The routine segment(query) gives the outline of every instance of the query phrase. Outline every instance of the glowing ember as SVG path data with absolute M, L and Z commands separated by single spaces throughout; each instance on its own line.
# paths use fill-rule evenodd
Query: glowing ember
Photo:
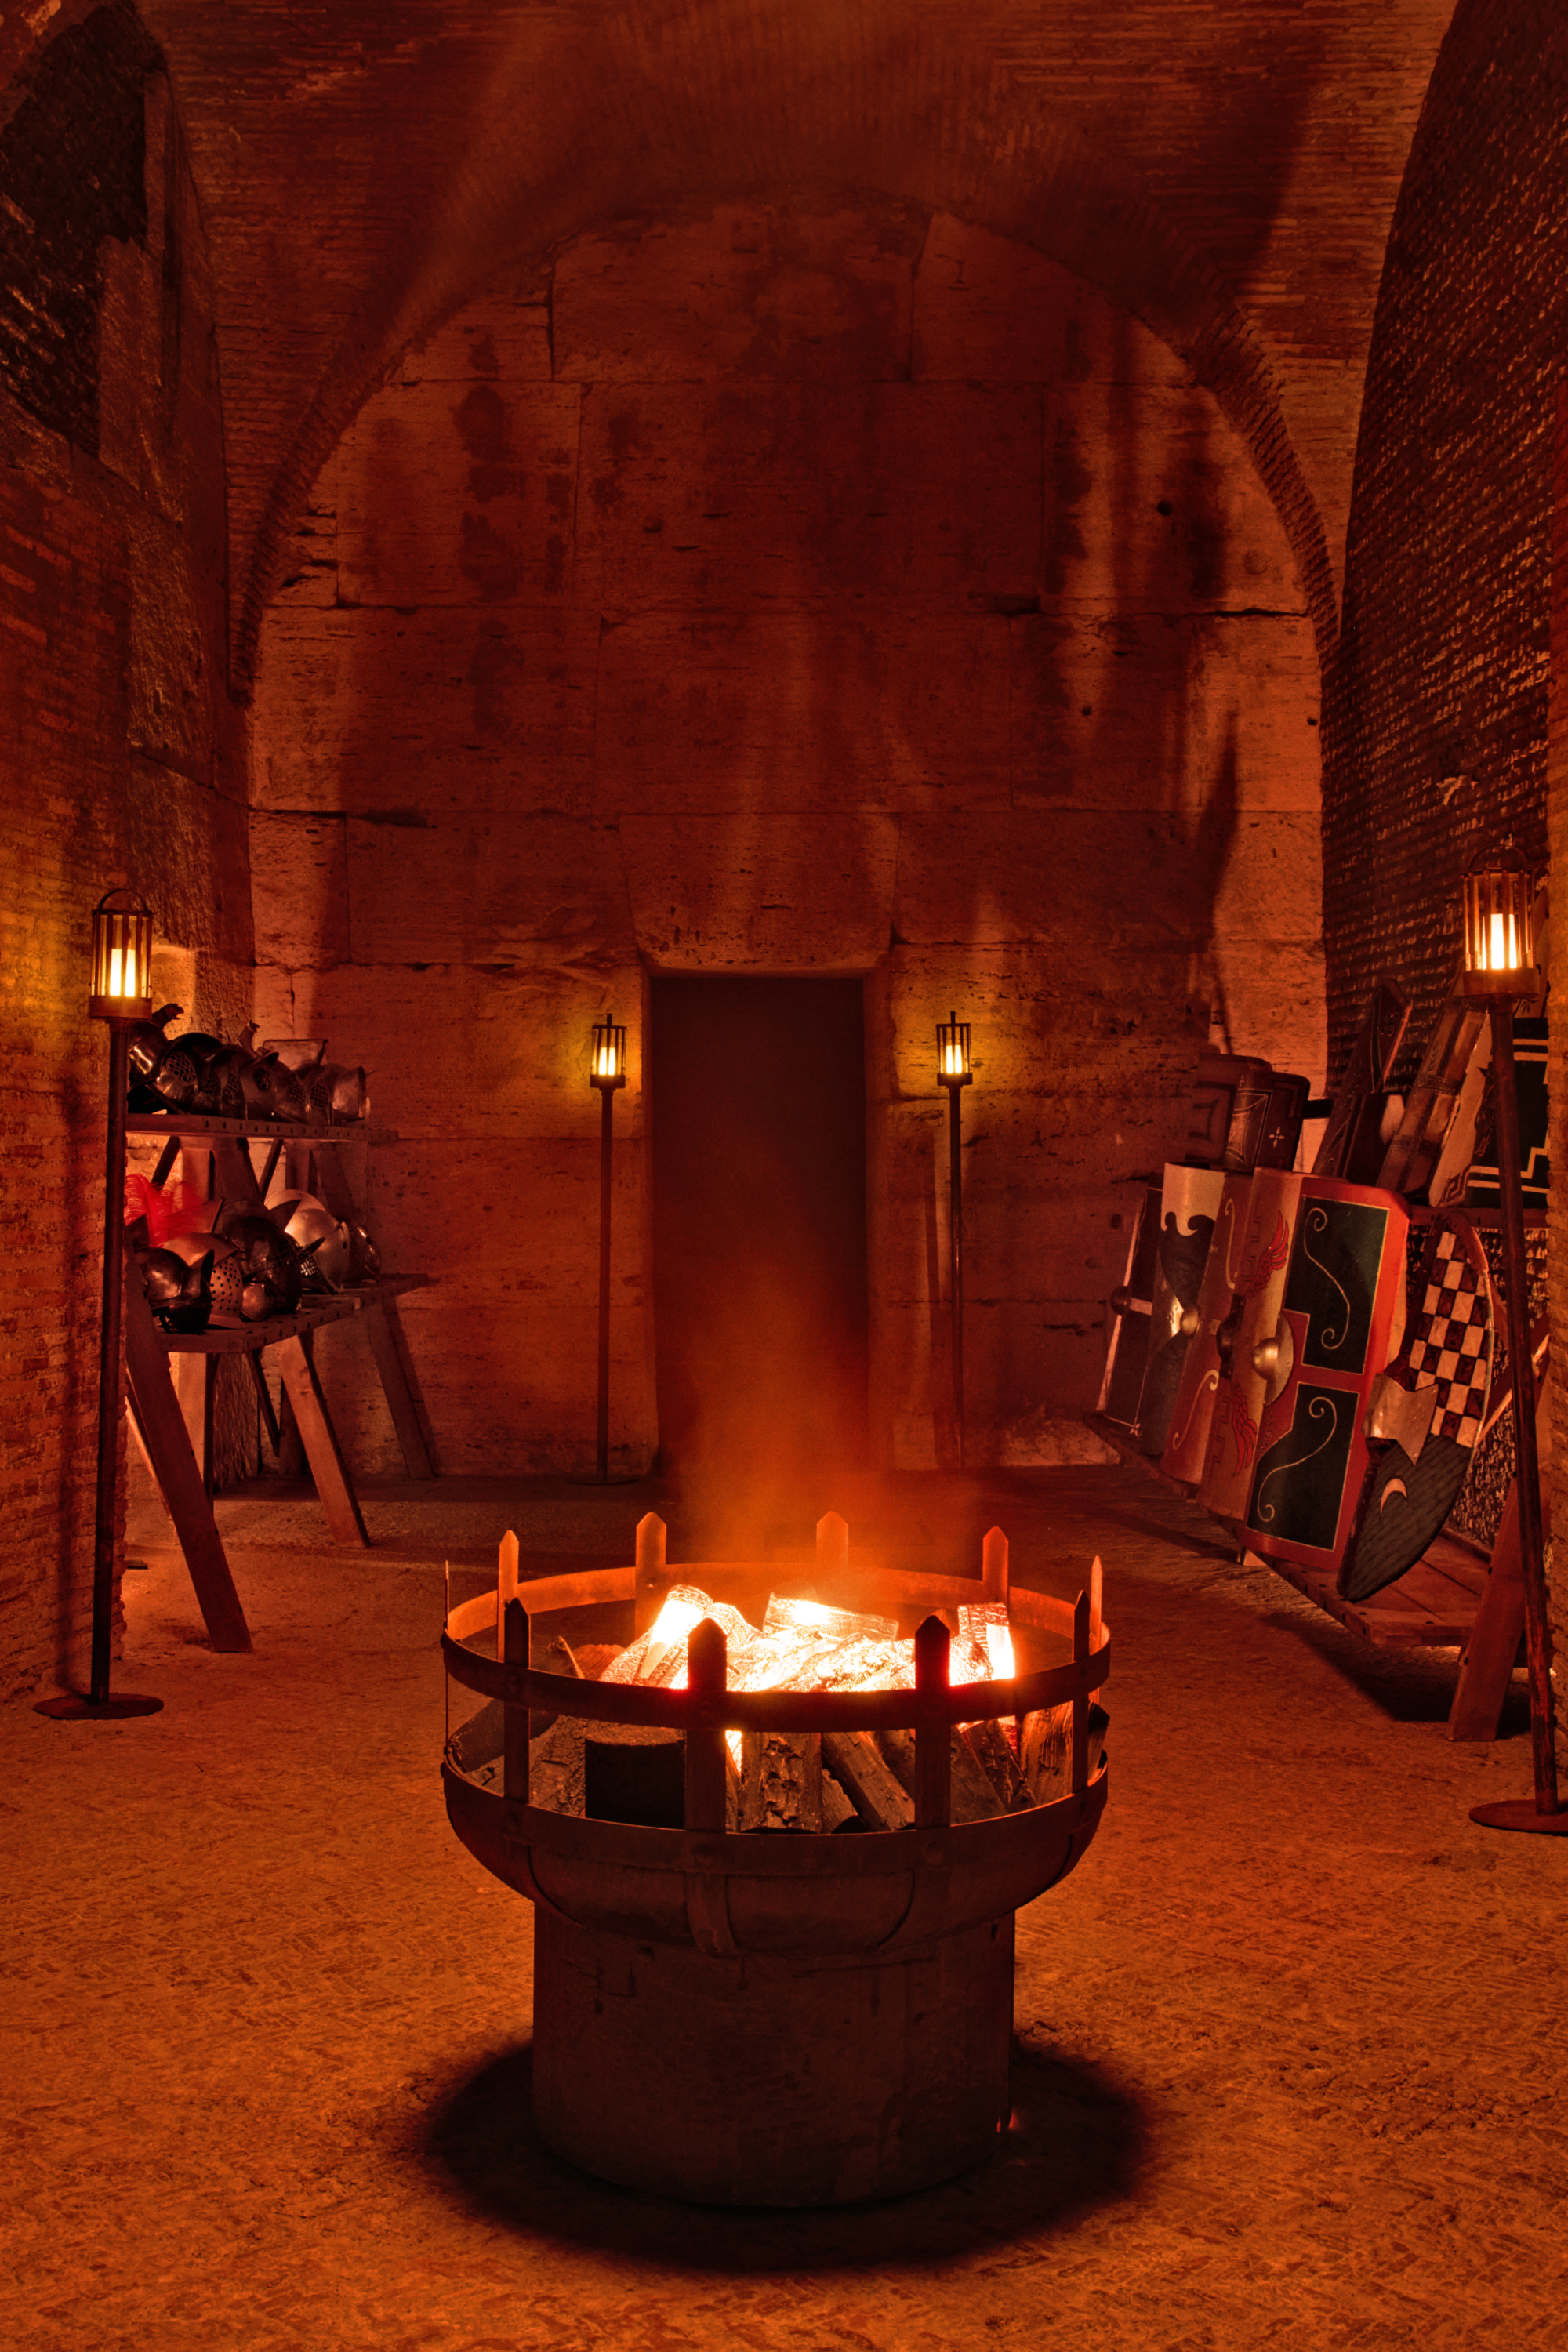
M 768 1602 L 763 1630 L 765 1634 L 790 1629 L 816 1632 L 836 1642 L 871 1637 L 897 1639 L 898 1627 L 895 1620 L 857 1613 L 812 1601 L 773 1594 Z
M 864 1639 L 847 1642 L 826 1650 L 815 1660 L 811 1687 L 833 1691 L 847 1690 L 913 1689 L 915 1682 L 913 1642 L 892 1639 Z
M 680 1584 L 666 1592 L 653 1626 L 602 1668 L 605 1681 L 684 1689 L 688 1683 L 689 1634 L 707 1617 L 726 1633 L 726 1685 L 731 1691 L 866 1692 L 911 1689 L 916 1685 L 915 1643 L 898 1637 L 895 1622 L 773 1595 L 761 1629 L 693 1584 Z M 903 1830 L 915 1820 L 916 1738 L 908 1728 L 839 1732 L 726 1732 L 729 1829 L 753 1832 Z M 953 1723 L 950 1748 L 950 1818 L 956 1823 L 976 1822 L 1051 1802 L 1068 1792 L 1073 1766 L 1070 1703 L 1022 1716 Z M 988 1601 L 962 1606 L 949 1656 L 952 1685 L 1009 1681 L 1018 1673 L 1005 1603 Z M 531 1753 L 535 1803 L 581 1815 L 585 1802 L 584 1726 L 564 1716 L 538 1738 Z M 1088 1764 L 1091 1774 L 1099 1768 L 1107 1717 L 1096 1706 L 1089 1710 Z
M 1012 1638 L 1005 1604 L 999 1601 L 961 1606 L 959 1612 L 960 1630 L 963 1636 L 977 1638 L 984 1646 L 989 1672 L 980 1679 L 1011 1679 L 1016 1672 Z
M 685 1644 L 696 1624 L 710 1616 L 724 1627 L 729 1653 L 728 1686 L 737 1691 L 895 1689 L 914 1687 L 914 1643 L 898 1637 L 896 1622 L 779 1595 L 771 1596 L 761 1632 L 731 1605 L 716 1601 L 696 1586 L 678 1585 L 668 1593 L 654 1625 L 608 1664 L 604 1680 L 686 1688 Z M 1016 1671 L 1005 1603 L 963 1604 L 950 1657 L 953 1685 L 1010 1677 Z
M 672 1586 L 652 1627 L 611 1662 L 603 1677 L 606 1681 L 630 1683 L 669 1682 L 672 1687 L 687 1686 L 683 1654 L 676 1680 L 659 1672 L 672 1650 L 685 1645 L 692 1630 L 706 1616 L 712 1616 L 723 1626 L 731 1654 L 755 1641 L 757 1633 L 739 1611 L 726 1603 L 715 1603 L 709 1595 L 692 1585 Z

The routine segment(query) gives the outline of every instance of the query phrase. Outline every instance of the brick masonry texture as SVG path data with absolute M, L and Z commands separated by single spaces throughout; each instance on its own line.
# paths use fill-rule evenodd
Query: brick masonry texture
M 6 1050 L 0 1128 L 0 1690 L 84 1674 L 93 1549 L 107 1034 L 84 1013 L 90 910 L 106 889 L 129 881 L 148 896 L 162 944 L 158 978 L 198 1022 L 242 1022 L 248 1003 L 251 930 L 244 734 L 226 692 L 224 454 L 195 191 L 163 79 L 130 11 L 113 8 L 66 27 L 9 118 L 5 191 L 30 194 L 48 231 L 46 247 L 8 211 L 7 283 L 33 301 L 31 343 L 5 352 L 0 419 L 0 993 Z M 55 152 L 37 135 L 40 113 L 92 138 L 99 184 L 71 145 Z M 223 1418 L 230 1459 L 247 1428 L 229 1406 Z
M 1562 129 L 1568 91 L 1568 27 L 1559 9 L 1530 0 L 1474 0 L 1458 9 L 1434 79 L 1394 217 L 1372 351 L 1358 456 L 1342 642 L 1327 690 L 1324 797 L 1324 919 L 1332 1063 L 1342 1057 L 1369 989 L 1386 972 L 1415 997 L 1410 1051 L 1416 1054 L 1458 962 L 1458 885 L 1471 858 L 1511 832 L 1527 856 L 1544 862 L 1553 374 L 1542 357 L 1562 341 L 1568 307 L 1568 158 Z
M 1557 438 L 1558 368 L 1549 362 L 1568 329 L 1568 21 L 1544 0 L 1464 0 L 1439 56 L 1395 213 L 1371 351 L 1351 518 L 1342 640 L 1325 688 L 1324 923 L 1331 1068 L 1343 1057 L 1368 991 L 1387 974 L 1414 999 L 1406 1076 L 1459 962 L 1458 884 L 1471 860 L 1510 836 L 1537 866 L 1560 865 L 1568 778 L 1563 761 L 1564 468 Z M 1563 1048 L 1553 1021 L 1550 1066 L 1555 1164 L 1564 1166 Z M 1551 1295 L 1562 1297 L 1563 1221 L 1552 1206 Z M 1560 1380 L 1553 1387 L 1558 1462 L 1568 1442 Z M 1561 1570 L 1553 1580 L 1561 1629 L 1566 1633 Z

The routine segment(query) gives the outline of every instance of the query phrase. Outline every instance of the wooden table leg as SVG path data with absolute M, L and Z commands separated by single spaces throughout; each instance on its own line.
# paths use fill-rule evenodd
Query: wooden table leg
M 279 1442 L 278 1451 L 278 1467 L 279 1477 L 286 1479 L 298 1479 L 305 1475 L 306 1466 L 303 1448 L 287 1388 L 280 1387 L 279 1404 Z
M 1497 1738 L 1502 1706 L 1519 1654 L 1524 1622 L 1524 1595 L 1520 1552 L 1517 1499 L 1512 1486 L 1492 1555 L 1489 1577 L 1465 1651 L 1447 1724 L 1448 1737 L 1455 1741 L 1488 1742 Z
M 367 1548 L 370 1541 L 351 1476 L 342 1455 L 315 1368 L 301 1339 L 296 1335 L 278 1343 L 276 1352 L 279 1370 L 333 1542 Z
M 1449 1738 L 1456 1741 L 1490 1741 L 1497 1738 L 1502 1706 L 1519 1654 L 1524 1625 L 1524 1592 L 1521 1566 L 1517 1484 L 1511 1485 L 1492 1554 L 1489 1577 L 1465 1652 L 1447 1725 Z M 1540 1381 L 1537 1405 L 1538 1450 L 1543 1469 L 1550 1458 L 1549 1374 Z M 1543 1481 L 1542 1511 L 1549 1534 L 1549 1482 Z
M 366 1302 L 362 1310 L 363 1322 L 409 1476 L 432 1479 L 437 1474 L 416 1403 L 395 1304 L 388 1301 Z M 339 1156 L 339 1148 L 322 1148 L 315 1157 L 315 1174 L 318 1194 L 334 1217 L 350 1223 L 360 1217 Z
M 124 1325 L 127 1378 L 139 1426 L 184 1554 L 207 1631 L 216 1649 L 228 1653 L 251 1649 L 248 1630 L 169 1371 L 167 1355 L 146 1302 L 138 1265 L 127 1258 Z
M 431 1479 L 437 1475 L 419 1419 L 400 1342 L 401 1336 L 394 1301 L 386 1300 L 364 1305 L 360 1318 L 367 1336 L 409 1476 Z

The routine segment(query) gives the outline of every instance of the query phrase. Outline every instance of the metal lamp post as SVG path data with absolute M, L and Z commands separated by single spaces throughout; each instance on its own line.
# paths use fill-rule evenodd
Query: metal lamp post
M 969 1024 L 959 1024 L 954 1010 L 947 1024 L 937 1024 L 939 1081 L 948 1091 L 950 1146 L 950 1291 L 952 1391 L 958 1467 L 965 1464 L 965 1423 L 963 1335 L 963 1212 L 962 1191 L 962 1089 L 972 1082 Z
M 626 1084 L 626 1027 L 613 1024 L 608 1015 L 593 1027 L 589 1084 L 600 1093 L 602 1107 L 601 1139 L 601 1182 L 597 1389 L 596 1483 L 609 1484 L 609 1411 L 611 1235 L 613 1107 L 615 1093 Z
M 1508 1292 L 1507 1313 L 1515 1442 L 1519 1530 L 1525 1612 L 1534 1799 L 1490 1802 L 1472 1809 L 1471 1819 L 1483 1826 L 1568 1833 L 1568 1814 L 1560 1806 L 1555 1759 L 1549 1626 L 1536 1432 L 1535 1390 L 1531 1360 L 1512 1024 L 1515 1002 L 1540 994 L 1531 939 L 1532 875 L 1510 843 L 1495 857 L 1474 866 L 1463 882 L 1465 993 L 1486 999 L 1490 1013 L 1500 1192 Z
M 155 1713 L 163 1703 L 155 1696 L 110 1696 L 121 1388 L 121 1334 L 129 1030 L 151 1013 L 152 916 L 128 889 L 107 893 L 93 913 L 89 1015 L 110 1025 L 110 1051 L 102 1302 L 100 1335 L 97 1481 L 89 1687 L 87 1696 L 70 1692 L 38 1703 L 37 1711 L 59 1720 L 116 1719 Z

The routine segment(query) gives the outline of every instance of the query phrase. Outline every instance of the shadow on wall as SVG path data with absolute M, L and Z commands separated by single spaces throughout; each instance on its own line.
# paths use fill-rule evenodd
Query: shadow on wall
M 586 1146 L 587 1094 L 564 1069 L 563 1023 L 580 998 L 655 973 L 869 973 L 874 1444 L 905 1467 L 935 1466 L 946 1402 L 942 1153 L 932 1024 L 956 1004 L 974 1027 L 978 1086 L 965 1108 L 972 1423 L 1004 1462 L 1042 1461 L 1095 1389 L 1103 1299 L 1120 1276 L 1128 1187 L 1179 1150 L 1194 1063 L 1216 1003 L 1230 1042 L 1291 1065 L 1317 1020 L 1315 641 L 1287 540 L 1243 440 L 1170 347 L 1059 264 L 942 215 L 913 239 L 906 206 L 816 222 L 814 302 L 876 278 L 878 302 L 847 303 L 844 349 L 769 340 L 772 295 L 795 267 L 802 224 L 757 201 L 595 233 L 527 289 L 511 278 L 445 328 L 357 421 L 321 495 L 337 569 L 274 613 L 257 725 L 270 758 L 260 820 L 300 864 L 328 816 L 335 921 L 313 940 L 286 861 L 268 886 L 284 915 L 261 926 L 302 1014 L 384 1069 L 391 1245 L 441 1277 L 422 1311 L 433 1386 L 463 1399 L 453 1458 L 479 1463 L 470 1318 L 510 1283 L 520 1294 L 516 1361 L 561 1365 L 558 1391 L 484 1398 L 543 1459 L 559 1445 L 575 1379 L 560 1341 L 592 1279 L 591 1220 L 571 1214 L 569 1145 Z M 493 1086 L 461 1080 L 468 1181 L 500 1188 L 484 1270 L 416 1229 L 426 1206 L 405 1173 L 437 1139 L 426 1099 L 401 1073 L 458 1019 L 496 1041 Z M 531 992 L 522 1044 L 491 1012 L 512 985 Z M 554 563 L 554 482 L 570 514 L 569 561 Z M 1276 880 L 1288 870 L 1302 896 L 1282 910 Z
M 995 2160 L 946 2186 L 895 2200 L 822 2211 L 779 2211 L 690 2206 L 607 2186 L 576 2172 L 545 2149 L 532 2125 L 532 2045 L 501 2053 L 453 2090 L 416 2151 L 465 2202 L 523 2237 L 587 2244 L 639 2263 L 720 2273 L 806 2273 L 943 2262 L 1072 2225 L 1081 2216 L 1129 2196 L 1146 2155 L 1146 2126 L 1137 2101 L 1097 2068 L 1045 2055 L 1019 2041 L 1013 2051 L 1013 2120 Z

